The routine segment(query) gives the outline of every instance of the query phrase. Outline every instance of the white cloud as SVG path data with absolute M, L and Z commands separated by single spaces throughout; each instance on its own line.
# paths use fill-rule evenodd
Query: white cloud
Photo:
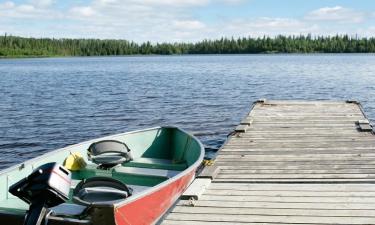
M 251 37 L 274 36 L 281 34 L 284 35 L 295 35 L 313 33 L 319 30 L 318 26 L 307 23 L 300 20 L 288 18 L 278 18 L 263 17 L 259 18 L 238 19 L 230 21 L 226 21 L 213 27 L 211 33 L 216 33 L 213 38 L 220 38 L 221 36 L 232 37 L 230 36 L 236 37 L 251 36 Z
M 250 26 L 258 28 L 266 27 L 274 29 L 296 28 L 300 28 L 300 27 L 304 26 L 304 23 L 300 21 L 295 19 L 285 18 L 274 18 L 266 17 L 262 17 L 260 18 L 255 20 L 251 22 Z
M 17 7 L 17 11 L 21 12 L 22 13 L 32 13 L 37 9 L 32 5 L 22 4 L 24 5 L 21 5 Z
M 17 4 L 11 1 L 3 2 L 5 3 L 0 3 L 0 15 L 2 21 L 9 21 L 13 19 L 26 19 L 41 20 L 41 23 L 43 23 L 43 20 L 49 19 L 62 18 L 63 13 L 51 8 L 47 8 L 47 0 L 40 0 L 38 1 L 29 1 L 29 4 Z M 10 28 L 15 24 L 9 24 Z M 23 22 L 31 22 L 27 20 Z M 45 3 L 40 3 L 43 2 Z
M 364 28 L 359 28 L 357 29 L 355 34 L 360 36 L 361 37 L 374 37 L 375 31 L 375 26 L 370 26 L 370 27 L 363 29 Z
M 247 0 L 220 0 L 220 2 L 231 5 L 237 5 L 245 3 Z
M 113 5 L 118 5 L 116 6 L 123 5 L 121 6 L 128 5 L 141 5 L 151 7 L 160 6 L 175 7 L 173 8 L 180 7 L 197 7 L 206 5 L 211 2 L 209 1 L 211 0 L 141 0 L 143 1 L 135 0 L 95 0 L 93 5 L 108 5 L 106 6 Z
M 182 21 L 174 21 L 173 24 L 176 29 L 188 30 L 192 30 L 205 28 L 205 24 L 200 21 L 196 20 L 186 20 Z
M 92 7 L 88 6 L 84 6 L 80 7 L 74 7 L 69 10 L 70 13 L 74 18 L 78 17 L 90 17 L 95 15 L 96 13 L 96 12 Z
M 365 14 L 361 12 L 356 11 L 352 9 L 341 7 L 343 6 L 336 6 L 334 7 L 325 7 L 312 11 L 305 17 L 307 20 L 318 21 L 329 21 L 347 23 L 359 23 L 363 21 L 365 17 Z
M 11 1 L 6 1 L 8 2 L 0 3 L 0 10 L 9 9 L 13 8 L 14 6 L 15 8 L 15 3 Z
M 54 4 L 55 1 L 53 0 L 32 0 L 28 1 L 31 2 L 29 3 L 39 8 L 43 8 L 48 7 Z
M 142 3 L 142 4 L 149 5 L 164 5 L 176 7 L 177 6 L 201 6 L 205 5 L 209 3 L 209 0 L 143 0 Z M 138 0 L 133 0 L 133 2 L 138 2 Z

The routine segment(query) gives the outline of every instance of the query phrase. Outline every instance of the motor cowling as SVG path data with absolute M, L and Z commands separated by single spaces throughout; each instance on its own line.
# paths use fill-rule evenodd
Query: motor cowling
M 47 208 L 53 207 L 65 202 L 68 198 L 71 184 L 71 173 L 62 166 L 54 162 L 52 163 L 48 163 L 41 166 L 34 170 L 30 175 L 14 184 L 9 189 L 10 193 L 18 197 L 30 205 L 24 224 L 27 225 L 36 225 L 41 224 L 46 212 Z

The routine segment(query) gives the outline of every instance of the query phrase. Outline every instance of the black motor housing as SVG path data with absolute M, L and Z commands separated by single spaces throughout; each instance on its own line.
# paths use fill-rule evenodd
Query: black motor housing
M 30 205 L 30 207 L 24 224 L 30 225 L 41 224 L 46 208 L 47 208 L 56 206 L 66 201 L 69 196 L 71 181 L 71 173 L 59 164 L 52 162 L 54 163 L 48 163 L 41 166 L 36 169 L 27 177 L 12 185 L 9 189 L 10 193 L 18 197 Z

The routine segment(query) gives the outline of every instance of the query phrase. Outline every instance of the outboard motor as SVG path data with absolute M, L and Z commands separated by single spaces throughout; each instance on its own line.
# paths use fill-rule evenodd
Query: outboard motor
M 12 185 L 9 189 L 10 193 L 18 197 L 30 205 L 23 225 L 40 225 L 49 207 L 53 207 L 65 202 L 68 198 L 71 184 L 71 173 L 62 166 L 56 163 L 47 163 L 37 168 L 27 177 Z

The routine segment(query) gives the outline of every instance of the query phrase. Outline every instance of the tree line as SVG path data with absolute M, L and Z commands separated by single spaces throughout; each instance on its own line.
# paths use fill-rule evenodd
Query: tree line
M 248 37 L 240 38 L 223 38 L 215 40 L 205 40 L 194 43 L 185 43 L 181 42 L 171 43 L 155 43 L 148 42 L 140 43 L 124 40 L 79 39 L 28 38 L 6 35 L 0 36 L 0 57 L 39 57 L 62 56 L 100 56 L 133 55 L 147 55 L 154 54 L 161 55 L 184 54 L 246 54 L 269 53 L 375 53 L 375 37 L 367 37 L 359 38 L 346 35 L 326 36 L 318 36 L 312 37 L 311 35 L 289 36 L 282 36 L 270 37 L 266 36 L 257 38 Z

